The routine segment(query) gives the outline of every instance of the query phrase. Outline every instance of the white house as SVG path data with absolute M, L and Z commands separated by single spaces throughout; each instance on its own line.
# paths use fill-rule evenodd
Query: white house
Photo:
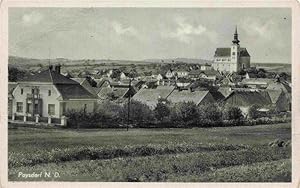
M 56 67 L 53 70 L 53 66 L 50 66 L 48 70 L 43 71 L 39 73 L 26 78 L 21 81 L 18 81 L 18 84 L 12 93 L 13 100 L 12 101 L 12 113 L 17 116 L 33 116 L 38 115 L 41 117 L 50 117 L 60 118 L 63 114 L 69 110 L 83 110 L 87 112 L 93 112 L 96 104 L 97 98 L 77 82 L 66 77 L 60 74 L 60 67 Z

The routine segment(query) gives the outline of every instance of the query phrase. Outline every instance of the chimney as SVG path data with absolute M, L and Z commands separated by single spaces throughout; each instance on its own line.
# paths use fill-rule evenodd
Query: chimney
M 59 64 L 60 65 L 56 65 L 55 68 L 55 72 L 59 74 L 60 74 L 61 70 L 61 65 Z

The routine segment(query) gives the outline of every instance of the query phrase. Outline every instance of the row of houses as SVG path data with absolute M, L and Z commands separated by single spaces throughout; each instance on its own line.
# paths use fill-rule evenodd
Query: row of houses
M 280 111 L 289 111 L 291 104 L 291 90 L 290 86 L 277 80 L 259 79 L 244 79 L 240 84 L 248 85 L 248 88 L 238 87 L 215 87 L 211 88 L 198 85 L 197 82 L 191 82 L 191 79 L 180 78 L 176 80 L 166 80 L 167 84 L 157 84 L 158 80 L 153 79 L 154 83 L 141 80 L 132 80 L 128 79 L 121 81 L 115 81 L 111 79 L 97 79 L 94 88 L 86 78 L 69 78 L 60 74 L 60 67 L 50 66 L 49 69 L 43 71 L 37 74 L 29 76 L 15 83 L 9 83 L 8 98 L 8 115 L 13 119 L 22 119 L 22 117 L 44 117 L 61 118 L 69 110 L 82 110 L 86 112 L 93 112 L 97 107 L 101 103 L 108 100 L 120 103 L 125 103 L 130 96 L 132 100 L 139 101 L 146 104 L 153 110 L 160 99 L 164 99 L 174 103 L 191 101 L 198 105 L 220 102 L 231 105 L 240 107 L 245 114 L 252 105 L 256 104 L 266 109 L 274 108 Z
M 148 105 L 152 109 L 154 109 L 160 99 L 164 99 L 169 101 L 173 103 L 186 102 L 193 102 L 197 105 L 201 105 L 213 103 L 218 102 L 224 103 L 226 105 L 237 106 L 243 111 L 245 115 L 248 114 L 248 111 L 251 106 L 256 105 L 260 106 L 263 109 L 275 109 L 278 111 L 289 111 L 291 107 L 291 100 L 290 93 L 285 92 L 284 90 L 272 89 L 266 89 L 264 90 L 260 89 L 228 88 L 224 88 L 222 87 L 215 91 L 209 90 L 205 88 L 199 88 L 195 90 L 188 89 L 186 90 L 179 90 L 172 86 L 159 86 L 155 89 L 142 89 L 135 94 L 132 99 L 139 101 Z

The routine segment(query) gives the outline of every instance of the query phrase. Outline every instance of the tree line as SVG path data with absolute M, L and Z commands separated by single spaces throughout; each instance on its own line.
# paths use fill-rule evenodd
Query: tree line
M 132 100 L 130 104 L 130 110 L 127 103 L 122 105 L 109 101 L 107 101 L 99 105 L 95 111 L 91 113 L 86 113 L 83 111 L 67 111 L 65 115 L 68 117 L 68 126 L 75 128 L 104 128 L 133 127 L 143 127 L 147 128 L 154 127 L 207 127 L 230 126 L 237 126 L 265 123 L 261 121 L 267 121 L 266 124 L 273 117 L 283 116 L 283 114 L 278 112 L 274 109 L 267 112 L 259 112 L 259 105 L 253 105 L 246 116 L 239 107 L 224 105 L 219 103 L 207 104 L 198 106 L 192 102 L 181 102 L 175 104 L 165 100 L 159 100 L 155 108 L 151 110 L 146 104 Z M 286 122 L 286 118 L 281 118 L 283 122 Z M 129 110 L 129 116 L 128 117 L 128 109 Z

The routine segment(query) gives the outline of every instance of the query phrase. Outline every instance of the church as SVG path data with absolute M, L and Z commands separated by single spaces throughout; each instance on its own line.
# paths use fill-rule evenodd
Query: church
M 244 69 L 250 68 L 250 56 L 246 48 L 241 48 L 239 44 L 240 41 L 239 41 L 238 37 L 237 28 L 235 29 L 234 38 L 231 47 L 225 48 L 217 48 L 215 52 L 214 59 L 214 61 L 212 65 L 213 69 L 214 69 L 220 72 L 231 72 L 229 73 L 237 72 Z

